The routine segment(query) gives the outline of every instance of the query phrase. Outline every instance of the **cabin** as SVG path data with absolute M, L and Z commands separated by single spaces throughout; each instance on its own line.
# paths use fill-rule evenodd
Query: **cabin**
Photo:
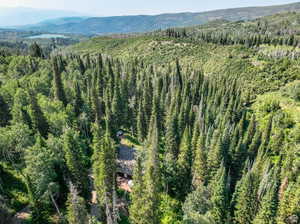
M 117 151 L 117 178 L 118 186 L 122 189 L 126 191 L 131 192 L 132 182 L 133 171 L 135 163 L 135 155 L 136 151 L 134 148 L 126 146 L 121 144 L 118 148 Z

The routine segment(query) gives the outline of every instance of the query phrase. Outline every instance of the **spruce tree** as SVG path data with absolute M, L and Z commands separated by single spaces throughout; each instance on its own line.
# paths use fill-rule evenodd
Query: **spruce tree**
M 177 122 L 177 116 L 175 112 L 176 111 L 170 111 L 167 118 L 166 125 L 165 143 L 166 159 L 175 160 L 177 159 L 179 151 L 179 145 L 178 140 L 179 142 L 179 136 Z
M 248 148 L 248 154 L 249 158 L 253 161 L 256 156 L 258 152 L 258 150 L 261 144 L 261 132 L 258 130 L 257 129 L 251 143 Z
M 78 132 L 70 128 L 65 131 L 63 138 L 63 148 L 65 156 L 65 159 L 68 171 L 69 176 L 71 180 L 71 181 L 82 196 L 86 196 L 87 190 L 87 185 L 88 181 L 87 176 L 88 175 L 87 170 L 85 166 L 85 161 L 86 159 L 83 151 L 82 144 L 79 133 Z
M 60 62 L 59 58 L 55 57 L 54 57 L 52 61 L 53 70 L 54 74 L 54 84 L 55 94 L 55 98 L 63 103 L 64 106 L 66 106 L 68 102 L 67 101 L 66 97 L 62 80 L 61 75 L 61 69 L 62 65 L 58 64 Z
M 75 186 L 71 184 L 70 188 L 70 192 L 68 197 L 67 206 L 67 219 L 69 224 L 88 224 L 89 222 L 88 217 L 88 213 L 86 207 L 85 202 L 83 198 L 79 196 L 78 192 Z
M 177 169 L 179 173 L 179 181 L 180 185 L 179 186 L 176 190 L 177 192 L 178 198 L 183 200 L 184 199 L 191 188 L 191 182 L 192 178 L 191 175 L 192 157 L 192 153 L 190 135 L 189 130 L 190 129 L 186 128 L 183 135 L 180 145 L 179 150 L 179 154 L 177 162 Z
M 50 198 L 54 199 L 53 197 L 54 191 L 58 191 L 59 187 L 55 182 L 57 176 L 54 168 L 55 160 L 54 156 L 48 148 L 47 149 L 46 143 L 43 138 L 39 135 L 37 135 L 35 145 L 31 147 L 27 148 L 25 155 L 25 163 L 26 167 L 22 173 L 24 177 L 29 197 L 29 201 L 32 208 L 32 221 L 35 223 L 46 223 L 49 215 L 48 210 L 48 206 L 50 202 Z
M 134 224 L 143 224 L 143 223 L 147 224 L 144 219 L 146 210 L 145 212 L 144 206 L 145 204 L 144 198 L 145 199 L 144 195 L 145 193 L 145 186 L 144 182 L 143 171 L 142 162 L 140 157 L 138 157 L 136 161 L 136 163 L 133 176 L 133 180 L 134 184 L 131 195 L 131 199 L 132 203 L 131 203 L 129 211 L 131 223 Z
M 236 192 L 237 195 L 233 197 L 235 201 L 234 218 L 235 223 L 238 224 L 251 224 L 256 215 L 258 207 L 257 195 L 258 187 L 258 178 L 254 172 L 250 170 L 248 173 L 244 174 L 244 176 L 237 185 Z
M 253 138 L 254 138 L 256 131 L 256 124 L 255 115 L 252 115 L 251 118 L 250 122 L 248 126 L 246 135 L 243 141 L 243 144 L 245 148 L 248 148 L 251 143 Z
M 211 195 L 211 199 L 210 199 L 212 206 L 211 214 L 216 224 L 222 224 L 227 222 L 228 202 L 228 195 L 227 176 L 225 168 L 223 163 L 214 177 L 213 181 L 210 183 Z
M 0 127 L 3 127 L 7 125 L 9 120 L 10 120 L 9 106 L 8 105 L 5 101 L 3 97 L 0 94 Z
M 43 50 L 41 48 L 35 41 L 30 47 L 29 50 L 30 48 L 30 54 L 33 58 L 34 57 L 44 58 Z
M 193 164 L 192 170 L 193 174 L 193 184 L 194 188 L 197 188 L 198 185 L 207 183 L 208 172 L 207 167 L 207 158 L 205 146 L 205 138 L 202 136 L 200 136 L 198 140 L 197 146 L 195 152 L 195 158 Z
M 48 123 L 37 101 L 35 93 L 31 90 L 30 91 L 30 115 L 33 127 L 46 139 L 50 128 Z
M 94 85 L 92 87 L 92 99 L 93 107 L 95 118 L 95 123 L 99 126 L 101 126 L 102 116 L 103 111 L 102 110 L 101 103 L 101 99 L 99 97 L 99 93 L 98 89 L 99 87 L 97 83 L 97 76 L 95 76 L 93 82 L 94 80 Z M 107 108 L 105 109 L 108 109 L 108 104 L 106 106 Z
M 27 92 L 20 88 L 16 91 L 16 92 L 14 96 L 14 102 L 12 110 L 12 119 L 13 117 L 12 123 L 16 124 L 17 123 L 22 123 L 26 124 L 31 128 L 32 128 L 32 124 L 30 116 L 28 112 L 28 107 L 30 103 L 29 100 L 29 96 Z
M 82 111 L 82 110 L 84 104 L 84 102 L 82 98 L 80 86 L 78 82 L 76 82 L 75 85 L 75 101 L 74 103 L 75 115 L 78 117 Z
M 147 133 L 146 135 L 147 131 L 146 126 L 146 122 L 143 109 L 141 103 L 139 103 L 137 118 L 137 130 L 138 140 L 141 142 L 143 142 L 146 137 Z
M 146 183 L 145 192 L 145 203 L 144 207 L 145 211 L 145 215 L 144 217 L 145 223 L 151 224 L 155 224 L 159 223 L 159 195 L 161 191 L 161 183 L 160 164 L 158 152 L 159 149 L 158 134 L 156 118 L 152 121 L 151 128 L 150 127 L 151 132 L 148 136 L 148 156 L 146 164 L 145 179 L 145 185 Z
M 93 172 L 95 176 L 95 185 L 97 193 L 101 203 L 105 206 L 106 214 L 106 222 L 109 224 L 117 224 L 117 218 L 115 200 L 116 172 L 116 155 L 114 146 L 113 141 L 110 136 L 108 127 L 102 137 L 100 132 L 99 127 L 96 127 L 94 131 L 93 148 L 94 152 L 93 157 Z
M 262 224 L 271 224 L 276 223 L 276 216 L 278 204 L 278 188 L 276 184 L 274 182 L 269 188 L 262 199 L 259 211 L 254 220 L 253 223 Z
M 209 151 L 207 163 L 209 174 L 210 179 L 215 175 L 217 171 L 220 167 L 221 166 L 221 162 L 225 160 L 224 150 L 224 146 L 222 141 L 222 137 L 220 135 L 218 130 L 214 133 L 210 151 Z
M 123 124 L 124 111 L 124 107 L 121 96 L 119 82 L 117 82 L 115 86 L 113 98 L 112 105 L 112 120 L 114 124 L 113 126 L 115 131 L 120 128 Z
M 286 184 L 288 184 L 281 194 L 281 195 L 279 203 L 278 211 L 276 220 L 278 224 L 295 223 L 299 222 L 300 204 L 300 178 L 298 177 L 297 181 L 292 181 L 288 183 Z
M 272 114 L 269 118 L 266 126 L 265 129 L 262 134 L 262 139 L 261 144 L 259 150 L 259 151 L 264 152 L 266 152 L 268 149 L 268 147 L 270 140 L 272 129 L 273 118 Z

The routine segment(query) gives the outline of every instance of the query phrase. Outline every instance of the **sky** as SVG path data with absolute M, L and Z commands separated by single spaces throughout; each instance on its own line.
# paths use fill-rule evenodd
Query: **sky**
M 131 15 L 142 14 L 154 14 L 178 12 L 199 12 L 218 9 L 252 6 L 260 6 L 281 4 L 285 4 L 300 1 L 286 0 L 0 0 L 0 7 L 26 7 L 44 9 L 55 9 L 71 11 L 84 13 L 88 15 L 101 16 Z

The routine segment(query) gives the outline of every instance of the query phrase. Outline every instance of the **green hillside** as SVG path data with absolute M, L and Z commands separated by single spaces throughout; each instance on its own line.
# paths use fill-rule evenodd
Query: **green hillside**
M 300 60 L 298 24 L 299 13 L 286 13 L 243 22 L 216 20 L 205 25 L 165 30 L 136 35 L 116 35 L 93 38 L 74 45 L 52 51 L 50 59 L 42 56 L 43 47 L 32 45 L 30 55 L 18 55 L 11 52 L 0 54 L 0 223 L 12 223 L 16 221 L 35 224 L 62 223 L 77 224 L 118 224 L 297 224 L 300 219 Z

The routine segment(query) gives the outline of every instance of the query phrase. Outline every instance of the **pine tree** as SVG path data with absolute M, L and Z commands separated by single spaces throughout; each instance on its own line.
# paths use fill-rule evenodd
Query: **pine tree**
M 54 57 L 52 61 L 53 70 L 54 74 L 54 81 L 55 95 L 56 99 L 60 101 L 66 106 L 68 102 L 67 101 L 63 85 L 61 75 L 61 68 L 59 67 L 63 66 L 58 64 L 60 60 L 56 57 Z
M 132 203 L 131 203 L 129 211 L 131 223 L 134 224 L 143 224 L 143 223 L 147 224 L 144 219 L 145 215 L 144 205 L 145 205 L 144 197 L 145 191 L 145 187 L 144 182 L 142 162 L 140 157 L 138 157 L 136 163 L 134 171 L 133 180 L 134 184 L 131 195 L 131 199 Z
M 69 176 L 76 189 L 78 189 L 81 195 L 85 196 L 87 192 L 87 182 L 88 184 L 87 175 L 88 175 L 87 170 L 85 167 L 85 156 L 83 152 L 82 145 L 79 134 L 78 132 L 73 130 L 74 129 L 67 129 L 64 134 L 63 138 L 64 140 L 63 145 L 63 149 L 65 154 L 65 158 Z
M 29 50 L 30 48 L 30 54 L 33 58 L 34 57 L 44 58 L 43 50 L 41 48 L 35 41 L 30 47 Z
M 176 66 L 175 81 L 176 85 L 174 86 L 177 86 L 181 89 L 183 86 L 183 80 L 181 72 L 181 68 L 179 62 L 178 58 L 177 60 L 176 58 Z
M 0 127 L 3 127 L 7 125 L 9 120 L 10 120 L 9 106 L 8 105 L 5 101 L 3 97 L 0 94 Z
M 190 129 L 186 128 L 183 135 L 179 149 L 179 154 L 177 162 L 177 169 L 179 172 L 180 184 L 176 191 L 177 191 L 178 197 L 176 197 L 183 200 L 184 199 L 191 188 L 191 180 L 192 180 L 191 176 L 192 156 L 192 151 L 191 147 L 189 130 Z
M 261 144 L 261 132 L 258 130 L 257 129 L 251 143 L 248 148 L 248 155 L 251 160 L 255 160 L 254 159 L 258 152 L 258 150 Z
M 106 220 L 108 224 L 113 224 L 117 223 L 117 217 L 115 205 L 115 198 L 116 172 L 116 157 L 114 145 L 109 133 L 108 128 L 106 128 L 106 132 L 102 137 L 100 132 L 99 127 L 96 127 L 94 131 L 93 150 L 94 148 L 93 161 L 93 172 L 95 176 L 95 185 L 98 197 L 100 198 L 100 202 L 104 203 L 106 210 Z
M 14 102 L 12 110 L 12 115 L 13 121 L 11 122 L 15 124 L 18 123 L 23 123 L 28 125 L 28 127 L 32 128 L 32 124 L 30 116 L 28 112 L 28 105 L 30 104 L 29 100 L 29 96 L 27 92 L 22 89 L 19 88 L 16 92 L 14 96 Z
M 166 123 L 165 145 L 166 157 L 169 157 L 170 160 L 176 160 L 178 156 L 179 150 L 179 144 L 178 142 L 179 136 L 177 124 L 177 117 L 175 113 L 175 112 L 170 111 L 168 115 L 168 117 Z
M 208 171 L 207 168 L 207 158 L 205 146 L 205 138 L 202 136 L 200 136 L 198 140 L 197 149 L 196 147 L 195 154 L 195 158 L 193 164 L 192 173 L 193 171 L 193 184 L 194 188 L 201 184 L 206 184 L 207 182 Z
M 68 197 L 67 206 L 67 219 L 69 224 L 88 224 L 89 222 L 88 218 L 88 214 L 85 203 L 84 199 L 78 195 L 78 192 L 75 186 L 71 184 L 70 188 L 70 192 Z
M 214 180 L 211 182 L 210 187 L 212 192 L 211 195 L 212 210 L 211 211 L 212 216 L 216 224 L 220 224 L 227 223 L 228 200 L 227 177 L 226 171 L 224 166 L 223 163 L 214 177 Z
M 115 131 L 120 128 L 123 124 L 124 111 L 124 107 L 121 96 L 119 82 L 117 82 L 115 86 L 113 98 L 112 105 L 112 120 L 114 124 L 113 126 Z
M 54 203 L 53 195 L 55 191 L 58 191 L 59 187 L 55 181 L 57 176 L 54 168 L 55 160 L 54 156 L 49 149 L 48 149 L 44 140 L 39 134 L 36 138 L 36 142 L 34 146 L 27 148 L 25 156 L 25 161 L 26 167 L 23 172 L 31 206 L 32 206 L 32 221 L 35 223 L 46 223 L 49 215 L 47 207 L 50 202 L 51 197 Z
M 289 182 L 287 188 L 282 193 L 279 204 L 278 211 L 277 219 L 276 219 L 278 224 L 294 223 L 298 223 L 299 221 L 300 205 L 300 179 L 298 176 L 298 180 Z
M 236 224 L 251 224 L 256 215 L 258 206 L 257 196 L 258 184 L 258 179 L 256 175 L 253 171 L 249 170 L 248 173 L 244 174 L 245 176 L 239 181 L 241 182 L 237 184 L 236 193 L 237 195 L 233 197 L 235 201 L 235 203 L 234 220 Z
M 256 131 L 256 124 L 255 115 L 252 115 L 250 122 L 248 126 L 246 135 L 244 139 L 243 144 L 245 148 L 248 148 L 251 143 L 253 138 L 254 138 Z
M 75 85 L 75 101 L 74 103 L 75 115 L 78 117 L 82 111 L 82 110 L 84 103 L 83 99 L 82 99 L 80 86 L 78 82 L 76 82 Z
M 146 163 L 145 180 L 146 187 L 145 190 L 145 203 L 144 207 L 145 211 L 145 218 L 144 216 L 145 223 L 151 224 L 155 224 L 159 223 L 159 195 L 161 191 L 161 183 L 160 164 L 158 155 L 159 145 L 158 140 L 158 136 L 157 123 L 155 118 L 152 123 L 150 128 L 151 132 L 148 136 L 148 158 Z
M 36 97 L 35 93 L 31 90 L 30 91 L 30 115 L 33 127 L 45 138 L 47 137 L 49 130 L 49 125 L 38 103 Z
M 220 168 L 221 162 L 225 160 L 224 150 L 224 146 L 222 141 L 222 137 L 220 135 L 218 130 L 214 133 L 210 151 L 209 151 L 207 163 L 208 167 L 209 175 L 210 179 L 214 176 L 219 168 Z
M 98 76 L 95 76 L 93 81 L 94 83 L 94 85 L 92 87 L 92 99 L 93 107 L 95 118 L 95 122 L 99 127 L 101 124 L 102 118 L 102 114 L 101 99 L 99 97 L 99 91 L 98 89 L 99 87 L 97 83 Z M 106 106 L 107 108 L 105 109 L 108 109 L 108 104 Z
M 140 142 L 144 142 L 143 141 L 145 138 L 147 134 L 146 135 L 147 129 L 146 122 L 143 109 L 142 106 L 141 102 L 139 105 L 137 117 L 137 132 L 138 138 Z
M 262 224 L 271 224 L 276 223 L 276 217 L 278 202 L 278 188 L 276 184 L 274 182 L 268 190 L 267 188 L 267 191 L 264 196 L 261 203 L 260 208 L 256 217 L 253 222 L 253 223 Z
M 259 150 L 259 151 L 264 152 L 266 152 L 268 149 L 268 147 L 270 140 L 272 129 L 273 116 L 270 116 L 268 120 L 267 124 L 264 131 L 262 135 L 262 139 L 261 144 Z

